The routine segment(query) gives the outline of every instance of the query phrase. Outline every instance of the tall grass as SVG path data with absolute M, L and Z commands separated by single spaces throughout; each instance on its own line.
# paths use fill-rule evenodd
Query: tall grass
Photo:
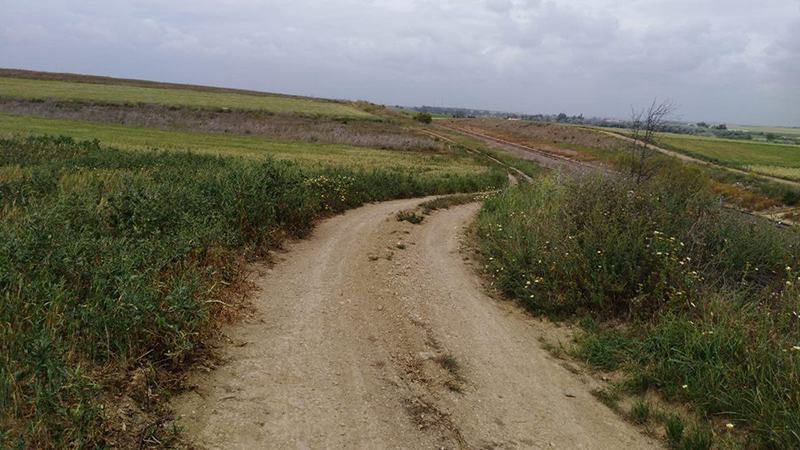
M 0 98 L 0 111 L 21 115 L 96 122 L 172 130 L 218 133 L 229 135 L 265 137 L 285 141 L 319 142 L 371 148 L 410 151 L 435 151 L 441 148 L 430 138 L 409 133 L 403 126 L 374 118 L 334 118 L 323 116 L 310 117 L 298 115 L 277 114 L 246 110 L 234 110 L 218 111 L 207 108 L 203 109 L 160 105 L 131 105 L 101 104 L 83 101 L 26 101 Z
M 536 312 L 560 318 L 575 317 L 584 324 L 585 334 L 577 340 L 577 353 L 591 363 L 606 370 L 625 369 L 630 376 L 625 386 L 635 391 L 658 390 L 669 399 L 688 402 L 701 414 L 710 419 L 719 416 L 738 424 L 736 433 L 746 430 L 753 446 L 763 448 L 800 448 L 800 332 L 798 328 L 800 240 L 794 231 L 781 231 L 773 225 L 724 209 L 710 188 L 710 183 L 700 170 L 671 166 L 649 182 L 639 186 L 624 178 L 545 179 L 534 185 L 510 189 L 487 201 L 479 219 L 479 231 L 486 258 L 485 268 L 495 285 Z
M 234 282 L 240 262 L 279 245 L 286 238 L 303 236 L 311 229 L 316 218 L 377 200 L 486 189 L 504 183 L 505 175 L 499 171 L 471 177 L 427 178 L 422 175 L 383 170 L 363 171 L 324 169 L 312 172 L 287 162 L 245 160 L 170 152 L 129 152 L 103 148 L 96 142 L 77 142 L 65 137 L 0 140 L 0 397 L 0 448 L 96 448 L 105 445 L 106 396 L 111 388 L 102 374 L 105 366 L 124 370 L 144 366 L 175 369 L 188 360 L 212 319 L 219 286 Z

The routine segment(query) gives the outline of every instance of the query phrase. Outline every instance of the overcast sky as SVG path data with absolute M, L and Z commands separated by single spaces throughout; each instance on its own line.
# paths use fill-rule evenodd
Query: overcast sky
M 3 0 L 0 22 L 0 66 L 237 87 L 276 92 L 365 100 L 388 104 L 456 106 L 533 113 L 582 113 L 587 116 L 626 117 L 631 105 L 644 105 L 654 97 L 674 99 L 682 119 L 748 124 L 774 124 L 800 126 L 800 0 L 225 0 L 70 0 Z

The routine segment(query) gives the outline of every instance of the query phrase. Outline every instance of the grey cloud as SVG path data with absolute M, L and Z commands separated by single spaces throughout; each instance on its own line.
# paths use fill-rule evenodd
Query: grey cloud
M 438 104 L 532 112 L 564 112 L 623 117 L 631 104 L 645 103 L 654 96 L 675 98 L 687 119 L 800 125 L 800 112 L 796 106 L 800 84 L 800 11 L 798 0 L 768 0 L 755 7 L 751 0 L 355 0 L 199 0 L 41 1 L 7 0 L 0 21 L 0 66 L 78 72 L 236 86 L 281 92 L 364 99 L 393 104 Z
M 511 10 L 515 6 L 511 0 L 485 0 L 486 7 L 490 10 L 499 13 L 505 13 Z

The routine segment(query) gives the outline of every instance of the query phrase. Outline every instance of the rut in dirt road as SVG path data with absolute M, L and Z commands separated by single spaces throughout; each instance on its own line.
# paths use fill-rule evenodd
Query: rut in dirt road
M 395 212 L 416 206 L 421 200 L 402 200 L 363 207 L 323 222 L 310 239 L 293 243 L 272 270 L 261 266 L 253 299 L 259 318 L 226 329 L 230 341 L 219 349 L 226 363 L 212 372 L 193 375 L 190 382 L 198 387 L 174 401 L 188 442 L 200 449 L 536 449 L 540 448 L 638 450 L 662 448 L 591 397 L 594 382 L 569 372 L 543 350 L 538 340 L 547 326 L 524 315 L 517 307 L 487 297 L 466 253 L 459 251 L 464 230 L 480 207 L 476 203 L 433 213 L 419 226 L 395 220 Z

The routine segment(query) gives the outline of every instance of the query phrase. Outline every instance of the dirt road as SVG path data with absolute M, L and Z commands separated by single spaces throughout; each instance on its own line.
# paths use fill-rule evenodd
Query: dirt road
M 228 341 L 219 349 L 226 363 L 207 373 L 198 373 L 189 381 L 198 387 L 178 398 L 173 404 L 186 428 L 185 438 L 197 449 L 576 449 L 641 450 L 662 448 L 591 397 L 596 382 L 567 370 L 541 347 L 540 336 L 553 334 L 552 327 L 528 317 L 513 305 L 488 297 L 467 253 L 460 250 L 464 228 L 480 208 L 476 203 L 433 213 L 420 226 L 396 221 L 394 212 L 417 205 L 420 200 L 405 200 L 366 206 L 323 222 L 310 239 L 294 242 L 271 270 L 263 266 L 253 280 L 260 289 L 253 295 L 257 318 L 227 328 Z
M 611 173 L 610 169 L 603 167 L 578 161 L 542 150 L 468 130 L 446 125 L 436 124 L 437 127 L 455 132 L 481 140 L 488 144 L 494 144 L 494 147 L 506 152 L 516 157 L 532 161 L 543 167 L 553 170 L 559 170 L 567 173 L 582 174 L 597 172 L 606 173 Z

